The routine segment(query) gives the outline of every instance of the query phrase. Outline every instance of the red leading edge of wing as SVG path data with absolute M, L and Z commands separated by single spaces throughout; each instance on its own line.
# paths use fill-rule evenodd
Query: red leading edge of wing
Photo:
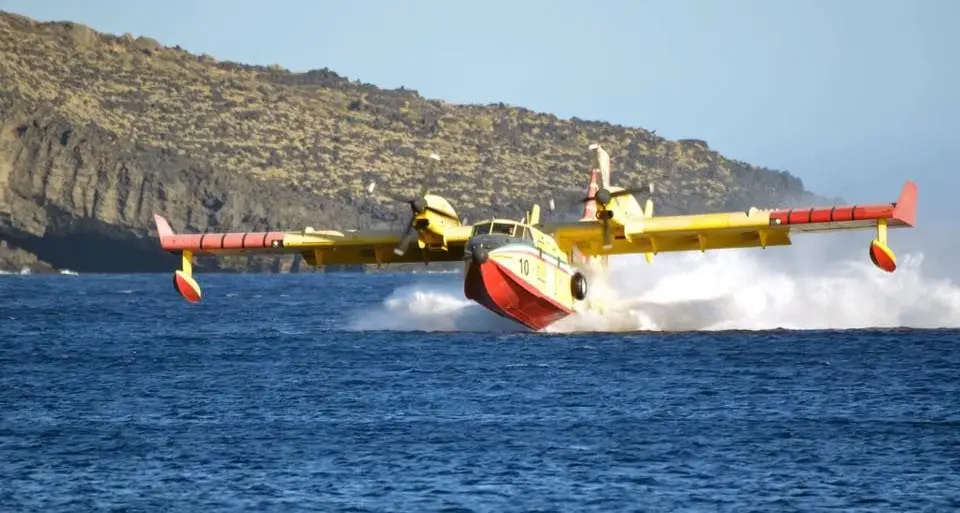
M 168 221 L 160 215 L 153 215 L 162 249 L 169 251 L 177 251 L 188 250 L 196 252 L 212 252 L 228 250 L 265 249 L 282 246 L 284 232 L 242 232 L 220 233 L 186 234 L 176 234 L 172 229 Z
M 774 211 L 770 213 L 771 222 L 781 225 L 809 225 L 839 223 L 855 223 L 885 219 L 892 222 L 893 226 L 916 226 L 917 187 L 914 182 L 908 180 L 903 187 L 896 203 L 825 207 L 802 208 Z

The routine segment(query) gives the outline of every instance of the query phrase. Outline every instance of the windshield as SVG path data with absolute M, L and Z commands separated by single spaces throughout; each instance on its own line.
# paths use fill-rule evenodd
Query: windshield
M 516 235 L 518 237 L 529 241 L 533 241 L 533 236 L 531 231 L 528 227 L 524 226 L 520 226 Z
M 487 234 L 503 234 L 531 241 L 534 239 L 533 234 L 530 229 L 521 224 L 506 222 L 485 222 L 474 225 L 472 233 L 473 236 Z
M 508 235 L 513 235 L 516 224 L 500 223 L 493 223 L 492 233 L 500 233 Z
M 491 223 L 482 223 L 474 226 L 473 232 L 472 233 L 473 235 L 488 234 L 490 233 Z

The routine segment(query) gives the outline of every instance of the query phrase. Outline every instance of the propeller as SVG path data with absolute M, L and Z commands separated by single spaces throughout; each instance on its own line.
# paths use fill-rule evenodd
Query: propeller
M 431 212 L 437 215 L 459 222 L 457 217 L 429 205 L 426 196 L 429 190 L 426 184 L 422 184 L 418 196 L 414 198 L 406 198 L 391 194 L 386 194 L 392 199 L 409 205 L 412 213 L 405 235 L 394 249 L 394 253 L 399 256 L 403 256 L 409 248 L 410 244 L 418 238 L 420 229 L 426 228 L 426 224 L 422 224 L 418 226 L 417 220 L 419 216 L 426 212 Z
M 614 198 L 646 191 L 653 194 L 653 184 L 651 183 L 644 187 L 628 188 L 612 192 L 605 188 L 600 188 L 594 195 L 583 198 L 579 203 L 586 203 L 590 201 L 596 201 L 598 207 L 597 212 L 597 217 L 602 221 L 603 239 L 603 248 L 606 250 L 611 249 L 613 245 L 613 240 L 609 222 L 614 213 L 606 208 Z
M 399 256 L 403 256 L 408 251 L 409 247 L 419 236 L 419 232 L 427 226 L 425 222 L 418 226 L 417 217 L 428 211 L 459 223 L 459 219 L 455 216 L 443 211 L 430 206 L 426 198 L 429 193 L 429 187 L 425 179 L 421 184 L 417 197 L 406 197 L 388 192 L 384 192 L 383 194 L 393 200 L 409 205 L 411 210 L 412 214 L 404 235 L 402 239 L 394 249 L 394 253 Z M 436 163 L 439 161 L 439 156 L 435 153 L 430 155 L 430 159 Z M 367 187 L 368 192 L 372 193 L 376 186 L 374 182 Z
M 647 192 L 653 194 L 654 188 L 652 183 L 642 187 L 628 188 L 612 192 L 605 188 L 601 188 L 596 192 L 594 196 L 589 196 L 580 200 L 580 203 L 585 203 L 592 200 L 596 200 L 601 205 L 605 208 L 613 198 L 634 194 L 641 192 Z

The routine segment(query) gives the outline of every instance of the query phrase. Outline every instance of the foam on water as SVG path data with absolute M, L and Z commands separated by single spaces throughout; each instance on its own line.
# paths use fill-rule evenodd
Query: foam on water
M 953 280 L 924 276 L 924 253 L 917 252 L 899 255 L 899 269 L 891 275 L 872 266 L 861 243 L 854 250 L 848 245 L 840 247 L 828 240 L 808 238 L 791 247 L 763 250 L 728 250 L 704 253 L 660 254 L 648 265 L 641 256 L 612 256 L 606 277 L 590 273 L 589 306 L 582 302 L 577 313 L 547 328 L 548 332 L 561 333 L 583 331 L 609 332 L 646 330 L 801 329 L 835 329 L 877 327 L 960 327 L 960 288 Z M 506 321 L 464 298 L 460 278 L 448 285 L 413 285 L 397 289 L 377 310 L 358 315 L 353 324 L 354 329 L 469 331 L 500 331 L 517 329 L 513 323 Z
M 434 331 L 487 331 L 510 332 L 523 331 L 524 327 L 496 315 L 474 302 L 465 298 L 463 292 L 462 278 L 458 277 L 452 281 L 443 285 L 431 284 L 414 284 L 398 288 L 376 309 L 355 312 L 349 324 L 349 329 L 358 330 Z
M 960 287 L 946 279 L 927 279 L 922 272 L 923 254 L 904 255 L 897 272 L 891 275 L 881 272 L 868 262 L 841 261 L 819 271 L 798 272 L 792 267 L 780 267 L 746 252 L 720 252 L 711 254 L 679 255 L 643 270 L 637 258 L 629 257 L 612 264 L 607 284 L 594 279 L 593 301 L 604 305 L 601 311 L 583 311 L 552 326 L 547 331 L 558 332 L 585 331 L 762 329 L 834 329 L 876 327 L 908 327 L 927 328 L 960 326 Z

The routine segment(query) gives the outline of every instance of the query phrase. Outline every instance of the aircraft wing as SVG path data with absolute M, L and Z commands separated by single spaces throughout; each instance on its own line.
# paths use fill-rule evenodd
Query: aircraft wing
M 384 264 L 458 261 L 463 258 L 465 244 L 469 236 L 470 227 L 466 226 L 444 235 L 443 244 L 419 244 L 415 240 L 401 257 L 393 252 L 405 234 L 401 231 L 375 230 L 350 231 L 320 230 L 306 229 L 302 231 L 238 232 L 180 234 L 174 232 L 167 220 L 156 214 L 154 218 L 162 249 L 171 252 L 223 255 L 236 254 L 301 254 L 306 262 L 313 266 L 353 264 Z
M 897 201 L 892 203 L 771 210 L 752 209 L 747 212 L 734 212 L 655 217 L 637 217 L 624 220 L 613 229 L 614 243 L 611 249 L 603 250 L 601 225 L 599 221 L 583 221 L 543 226 L 543 230 L 553 234 L 560 246 L 566 251 L 576 245 L 583 254 L 590 256 L 614 254 L 649 253 L 684 251 L 703 251 L 730 248 L 745 248 L 790 245 L 790 234 L 868 228 L 875 227 L 878 231 L 877 239 L 885 248 L 886 228 L 911 227 L 916 223 L 917 185 L 908 181 L 903 187 Z

